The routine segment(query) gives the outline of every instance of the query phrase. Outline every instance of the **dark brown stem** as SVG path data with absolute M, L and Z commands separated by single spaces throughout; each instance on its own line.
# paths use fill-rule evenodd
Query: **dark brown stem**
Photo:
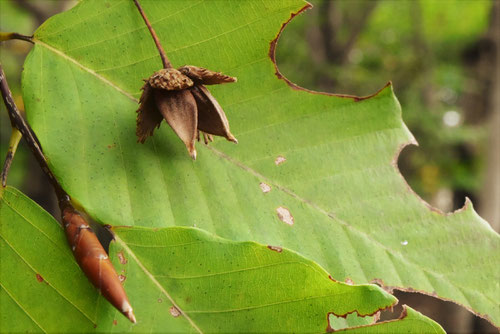
M 0 42 L 17 39 L 18 40 L 23 40 L 31 43 L 35 43 L 33 41 L 33 36 L 28 36 L 13 32 L 8 33 L 2 32 L 0 32 Z
M 45 157 L 39 144 L 33 132 L 22 116 L 14 101 L 1 64 L 0 65 L 0 90 L 12 125 L 19 130 L 43 171 L 48 178 L 53 187 L 60 202 L 69 200 L 69 197 L 50 170 Z
M 133 0 L 141 15 L 151 34 L 156 45 L 163 63 L 164 68 L 172 68 L 172 64 L 170 62 L 163 48 L 162 47 L 157 35 L 156 34 L 154 30 L 137 0 Z

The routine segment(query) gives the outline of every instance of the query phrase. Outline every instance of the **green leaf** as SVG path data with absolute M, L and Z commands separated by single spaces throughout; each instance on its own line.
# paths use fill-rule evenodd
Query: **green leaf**
M 115 227 L 116 241 L 111 244 L 110 255 L 118 269 L 138 319 L 138 323 L 134 326 L 100 296 L 83 275 L 71 255 L 62 230 L 56 221 L 41 208 L 14 188 L 0 189 L 0 206 L 2 266 L 0 272 L 0 288 L 1 332 L 168 332 L 318 332 L 326 330 L 329 312 L 341 317 L 353 312 L 362 315 L 368 315 L 393 305 L 397 299 L 375 285 L 350 285 L 334 281 L 319 265 L 289 250 L 268 247 L 252 242 L 237 242 L 221 239 L 196 228 L 176 227 L 157 229 Z M 356 320 L 358 324 L 368 324 L 370 317 Z M 426 323 L 433 323 L 430 319 L 422 317 Z
M 0 251 L 1 255 L 0 276 L 0 332 L 65 332 L 70 331 L 88 332 L 93 330 L 95 322 L 95 304 L 99 297 L 97 292 L 88 281 L 74 260 L 59 223 L 39 206 L 14 188 L 0 188 Z
M 52 169 L 70 195 L 81 203 L 93 218 L 107 224 L 151 227 L 195 226 L 229 239 L 240 241 L 251 240 L 294 250 L 324 267 L 338 280 L 352 279 L 356 284 L 377 280 L 390 287 L 415 290 L 452 300 L 499 325 L 498 290 L 499 236 L 475 212 L 469 202 L 458 212 L 447 215 L 432 209 L 412 192 L 396 168 L 397 157 L 403 146 L 416 142 L 401 120 L 401 110 L 390 86 L 370 98 L 361 100 L 294 89 L 275 76 L 275 66 L 269 57 L 269 47 L 285 21 L 306 5 L 301 1 L 247 1 L 234 3 L 211 1 L 141 1 L 172 63 L 177 66 L 193 64 L 238 77 L 238 83 L 209 88 L 226 112 L 238 145 L 219 140 L 209 147 L 198 144 L 198 161 L 191 161 L 180 141 L 165 124 L 143 146 L 135 141 L 135 111 L 142 81 L 161 67 L 161 61 L 147 30 L 132 1 L 89 1 L 81 2 L 71 10 L 48 20 L 35 34 L 35 45 L 26 62 L 23 77 L 23 92 L 28 118 L 39 138 Z M 293 225 L 286 224 L 278 217 L 277 210 L 293 215 Z M 264 183 L 271 188 L 270 192 L 262 192 Z
M 326 330 L 329 312 L 344 316 L 354 311 L 361 315 L 370 315 L 393 304 L 397 300 L 376 285 L 363 285 L 353 286 L 333 281 L 323 269 L 313 262 L 285 249 L 269 247 L 252 242 L 237 242 L 221 239 L 196 228 L 180 227 L 163 228 L 155 230 L 148 228 L 114 228 L 117 241 L 109 252 L 121 255 L 113 257 L 115 265 L 126 279 L 127 292 L 140 322 L 133 326 L 116 311 L 101 318 L 105 330 L 145 332 L 168 328 L 173 332 L 184 332 L 191 331 L 221 333 L 250 332 L 318 332 Z M 118 327 L 112 326 L 113 317 L 119 317 Z

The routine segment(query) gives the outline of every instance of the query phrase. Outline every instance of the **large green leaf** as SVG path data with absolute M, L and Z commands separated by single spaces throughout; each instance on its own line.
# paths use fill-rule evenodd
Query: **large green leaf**
M 111 244 L 110 255 L 118 269 L 138 319 L 138 323 L 133 325 L 99 295 L 83 275 L 73 259 L 62 230 L 56 221 L 41 208 L 14 188 L 0 189 L 0 247 L 1 251 L 0 286 L 1 332 L 195 332 L 321 332 L 327 328 L 329 312 L 342 317 L 352 312 L 362 315 L 368 315 L 393 305 L 396 299 L 375 285 L 361 285 L 355 286 L 333 281 L 320 266 L 286 249 L 271 248 L 251 242 L 236 242 L 221 239 L 196 228 L 176 227 L 158 229 L 142 228 L 114 228 L 117 242 Z M 372 318 L 356 318 L 352 323 L 367 324 Z M 419 334 L 418 327 L 403 324 L 403 328 Z M 429 319 L 422 317 L 427 326 L 439 326 Z
M 141 1 L 171 60 L 176 65 L 191 64 L 205 67 L 238 77 L 238 83 L 209 88 L 225 109 L 239 145 L 217 140 L 210 148 L 199 147 L 198 161 L 190 161 L 183 145 L 167 126 L 162 126 L 144 146 L 135 142 L 135 111 L 142 81 L 162 66 L 153 42 L 132 1 L 81 1 L 69 12 L 51 18 L 35 32 L 35 45 L 25 64 L 23 91 L 28 118 L 39 138 L 53 170 L 65 188 L 97 220 L 107 224 L 152 227 L 195 226 L 233 240 L 250 240 L 289 248 L 317 262 L 339 280 L 351 279 L 357 283 L 366 283 L 376 279 L 388 286 L 419 291 L 455 301 L 500 325 L 500 311 L 498 306 L 499 236 L 475 212 L 469 202 L 458 212 L 448 215 L 430 208 L 412 192 L 396 168 L 397 157 L 402 147 L 415 141 L 402 122 L 400 107 L 390 86 L 368 99 L 360 100 L 314 93 L 292 88 L 274 75 L 275 67 L 269 56 L 270 44 L 284 22 L 306 5 L 301 1 Z M 277 210 L 292 213 L 294 225 L 286 224 L 277 216 Z M 270 192 L 262 192 L 263 184 L 270 186 Z

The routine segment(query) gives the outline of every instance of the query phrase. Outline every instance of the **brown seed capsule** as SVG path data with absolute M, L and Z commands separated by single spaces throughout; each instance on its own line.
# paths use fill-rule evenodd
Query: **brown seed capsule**
M 212 140 L 211 135 L 221 136 L 230 141 L 237 143 L 236 138 L 230 133 L 228 120 L 222 108 L 204 85 L 218 84 L 231 82 L 235 82 L 236 78 L 195 66 L 183 66 L 178 69 L 168 68 L 155 72 L 145 83 L 142 88 L 143 92 L 140 101 L 140 106 L 138 110 L 136 134 L 139 142 L 143 143 L 148 137 L 152 135 L 155 128 L 160 126 L 162 119 L 165 119 L 177 135 L 184 143 L 191 157 L 196 160 L 195 140 L 199 138 L 199 131 L 203 132 L 205 143 Z
M 137 323 L 130 303 L 119 278 L 107 254 L 86 220 L 71 206 L 67 206 L 62 209 L 62 218 L 67 239 L 72 249 L 74 257 L 81 268 L 91 282 L 109 302 L 128 318 L 131 322 Z

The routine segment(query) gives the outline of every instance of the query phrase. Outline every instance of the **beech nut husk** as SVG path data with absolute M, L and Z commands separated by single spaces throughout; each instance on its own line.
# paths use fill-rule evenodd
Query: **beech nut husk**
M 231 134 L 227 118 L 221 106 L 204 85 L 209 85 L 235 82 L 236 78 L 195 66 L 184 66 L 177 69 L 169 68 L 162 69 L 156 72 L 149 78 L 145 80 L 138 110 L 136 134 L 139 142 L 144 143 L 147 138 L 153 134 L 155 128 L 159 127 L 164 118 L 177 135 L 184 143 L 191 157 L 196 160 L 195 140 L 200 140 L 200 130 L 203 134 L 205 144 L 212 140 L 212 135 L 224 137 L 228 140 L 237 143 L 236 138 Z

